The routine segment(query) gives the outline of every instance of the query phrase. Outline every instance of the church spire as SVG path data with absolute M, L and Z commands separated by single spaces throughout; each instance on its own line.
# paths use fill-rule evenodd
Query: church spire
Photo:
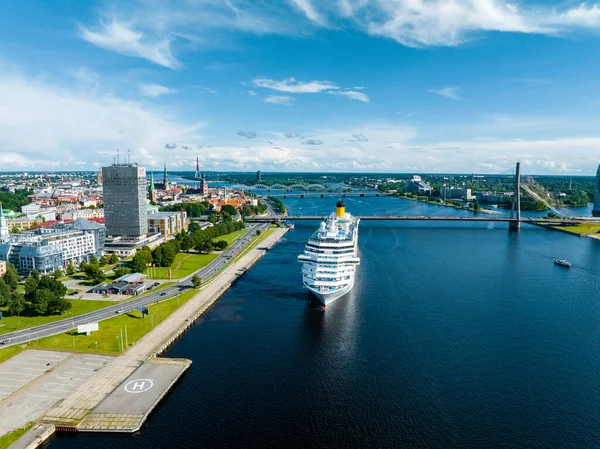
M 164 188 L 167 189 L 168 184 L 168 180 L 167 169 L 166 162 L 165 160 L 164 167 Z

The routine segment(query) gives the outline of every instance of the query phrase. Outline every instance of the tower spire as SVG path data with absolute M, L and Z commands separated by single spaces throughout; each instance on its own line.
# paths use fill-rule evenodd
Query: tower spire
M 167 189 L 168 184 L 168 180 L 167 169 L 166 162 L 165 160 L 164 167 L 164 188 Z
M 198 152 L 197 154 L 196 163 L 195 178 L 198 178 L 199 176 L 199 163 Z

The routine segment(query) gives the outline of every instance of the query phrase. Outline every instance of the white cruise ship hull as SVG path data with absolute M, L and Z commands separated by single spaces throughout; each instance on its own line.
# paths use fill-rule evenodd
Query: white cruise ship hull
M 355 282 L 353 278 L 350 283 L 340 288 L 333 291 L 322 292 L 315 288 L 307 286 L 307 287 L 323 306 L 327 306 L 337 299 L 345 295 L 351 291 Z

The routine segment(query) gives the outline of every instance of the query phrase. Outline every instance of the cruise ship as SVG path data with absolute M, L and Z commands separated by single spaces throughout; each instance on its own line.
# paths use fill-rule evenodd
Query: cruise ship
M 358 229 L 359 219 L 346 212 L 343 201 L 337 201 L 336 210 L 325 221 L 321 223 L 319 228 L 310 238 L 305 247 L 304 253 L 298 256 L 298 261 L 303 263 L 302 270 L 304 286 L 310 290 L 324 307 L 352 290 L 354 283 L 356 267 L 360 261 L 357 253 Z

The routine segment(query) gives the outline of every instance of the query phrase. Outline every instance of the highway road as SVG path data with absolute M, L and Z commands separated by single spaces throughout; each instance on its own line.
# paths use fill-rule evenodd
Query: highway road
M 182 279 L 176 280 L 177 284 L 156 292 L 151 292 L 139 297 L 134 297 L 130 300 L 79 316 L 6 334 L 0 335 L 0 339 L 3 343 L 0 348 L 12 345 L 26 343 L 32 340 L 69 331 L 78 325 L 102 321 L 129 312 L 134 311 L 140 306 L 146 306 L 177 295 L 188 289 L 193 288 L 191 279 L 194 274 L 198 274 L 201 278 L 205 280 L 217 274 L 227 263 L 229 259 L 233 258 L 249 244 L 258 229 L 263 232 L 268 229 L 269 224 L 252 224 L 247 227 L 248 232 L 241 237 L 216 258 L 203 268 Z

